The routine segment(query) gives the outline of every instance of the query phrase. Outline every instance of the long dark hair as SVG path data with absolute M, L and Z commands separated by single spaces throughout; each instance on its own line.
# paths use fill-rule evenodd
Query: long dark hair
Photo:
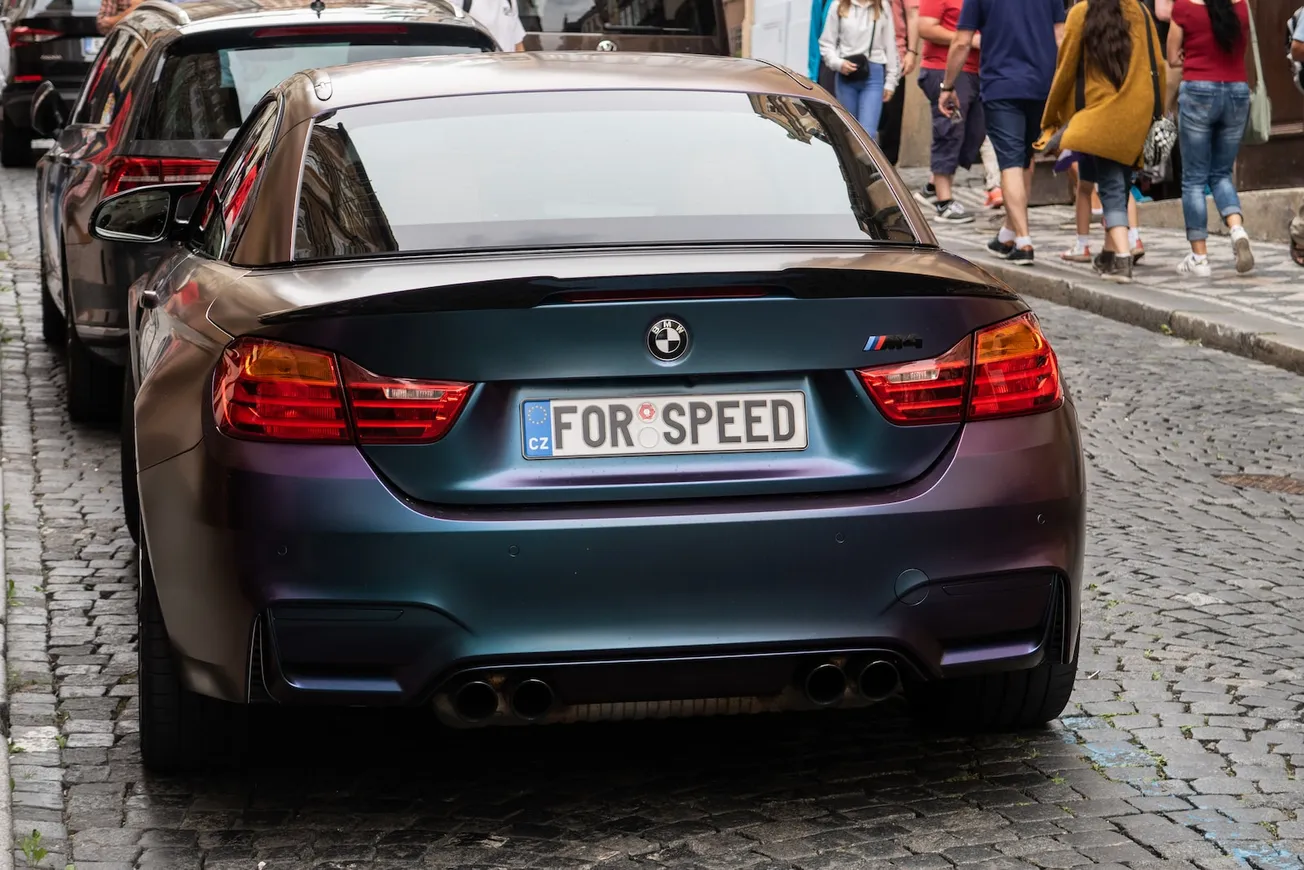
M 1205 0 L 1205 5 L 1209 15 L 1214 38 L 1220 48 L 1226 53 L 1233 53 L 1236 40 L 1240 37 L 1242 32 L 1240 23 L 1231 0 Z
M 1122 2 L 1134 2 L 1134 0 L 1088 0 L 1082 36 L 1083 51 L 1087 64 L 1097 69 L 1117 88 L 1121 88 L 1128 72 L 1132 51 L 1132 43 L 1129 25 L 1122 8 Z

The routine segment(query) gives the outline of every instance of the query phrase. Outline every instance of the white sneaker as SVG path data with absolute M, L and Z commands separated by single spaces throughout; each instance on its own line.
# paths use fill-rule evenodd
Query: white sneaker
M 1232 229 L 1230 234 L 1233 250 L 1235 256 L 1236 272 L 1244 274 L 1254 269 L 1255 262 L 1247 232 L 1240 225 Z
M 1211 277 L 1212 271 L 1207 256 L 1202 257 L 1190 252 L 1180 263 L 1177 268 L 1178 274 L 1200 277 Z
M 938 220 L 948 223 L 957 224 L 964 224 L 973 223 L 975 219 L 974 215 L 970 214 L 958 200 L 952 200 L 948 205 L 943 208 L 939 207 L 937 210 L 937 216 Z

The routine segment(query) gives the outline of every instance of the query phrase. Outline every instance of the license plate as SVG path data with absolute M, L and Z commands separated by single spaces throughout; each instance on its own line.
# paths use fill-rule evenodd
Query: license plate
M 82 49 L 85 59 L 90 60 L 95 58 L 98 54 L 103 44 L 104 37 L 84 37 L 82 40 Z
M 804 393 L 798 391 L 787 392 L 562 400 L 533 400 L 522 403 L 524 456 L 528 459 L 803 450 L 807 447 L 807 422 Z

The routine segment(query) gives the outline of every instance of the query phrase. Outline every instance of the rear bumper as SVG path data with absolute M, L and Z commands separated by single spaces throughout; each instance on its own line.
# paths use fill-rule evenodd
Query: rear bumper
M 139 474 L 147 534 L 164 617 L 193 689 L 230 700 L 395 704 L 427 703 L 472 678 L 511 679 L 544 672 L 566 705 L 766 695 L 782 691 L 809 662 L 840 656 L 851 666 L 877 657 L 891 660 L 909 677 L 928 679 L 1036 666 L 1046 656 L 1068 659 L 1077 633 L 1083 548 L 1084 482 L 1075 416 L 1069 405 L 1046 415 L 968 425 L 932 471 L 913 483 L 890 491 L 732 500 L 510 509 L 444 509 L 412 504 L 393 494 L 353 447 L 292 447 L 232 441 L 210 433 L 199 446 Z

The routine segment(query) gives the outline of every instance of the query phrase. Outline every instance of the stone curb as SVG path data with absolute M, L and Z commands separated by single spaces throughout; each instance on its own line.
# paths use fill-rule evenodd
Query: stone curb
M 4 533 L 5 511 L 0 508 L 0 579 L 5 585 L 4 592 L 0 596 L 0 664 L 4 665 L 0 681 L 0 731 L 5 742 L 0 749 L 0 870 L 14 870 L 14 848 L 11 780 L 8 738 L 11 732 L 8 690 L 8 577 L 5 559 Z M 5 505 L 2 474 L 0 474 L 0 507 Z
M 1033 268 L 1012 266 L 987 254 L 984 243 L 951 237 L 942 239 L 945 248 L 968 258 L 1022 295 L 1084 310 L 1104 317 L 1232 353 L 1299 374 L 1304 374 L 1304 329 L 1263 314 L 1250 312 L 1201 296 L 1153 288 L 1139 282 L 1118 285 L 1088 278 L 1072 268 L 1039 261 Z

